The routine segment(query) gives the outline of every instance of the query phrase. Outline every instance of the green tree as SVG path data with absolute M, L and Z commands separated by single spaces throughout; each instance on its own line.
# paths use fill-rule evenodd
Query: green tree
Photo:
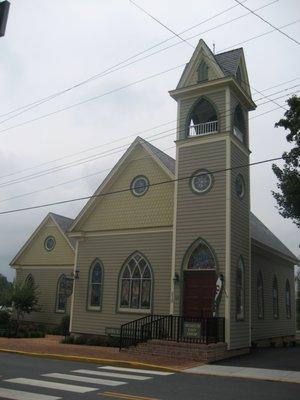
M 290 218 L 300 229 L 300 145 L 300 97 L 294 96 L 287 100 L 289 108 L 284 114 L 285 118 L 280 119 L 275 125 L 275 127 L 282 127 L 289 132 L 286 136 L 287 142 L 292 144 L 292 148 L 289 152 L 284 152 L 282 156 L 285 162 L 282 168 L 281 168 L 274 163 L 272 167 L 273 171 L 278 179 L 277 187 L 281 191 L 277 192 L 272 191 L 272 193 L 277 202 L 277 208 L 279 209 L 279 213 L 285 218 Z
M 11 284 L 7 279 L 5 276 L 0 273 L 0 293 L 1 293 L 7 289 L 11 286 Z
M 40 311 L 40 308 L 38 304 L 38 298 L 37 287 L 31 284 L 23 283 L 15 283 L 5 291 L 1 299 L 1 305 L 5 307 L 12 305 L 13 307 L 13 315 L 16 321 L 16 333 L 18 333 L 19 327 L 21 322 L 26 314 L 29 314 L 36 311 Z

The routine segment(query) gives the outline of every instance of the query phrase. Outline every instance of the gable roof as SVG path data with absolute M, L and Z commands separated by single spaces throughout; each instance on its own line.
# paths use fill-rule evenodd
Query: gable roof
M 16 255 L 11 261 L 8 265 L 14 265 L 18 259 L 34 239 L 49 218 L 54 222 L 61 233 L 66 240 L 69 245 L 72 249 L 74 252 L 76 242 L 75 240 L 70 238 L 66 235 L 66 231 L 71 224 L 73 220 L 69 218 L 56 214 L 50 212 L 46 216 L 28 239 L 21 248 Z
M 168 175 L 172 178 L 174 177 L 175 165 L 174 159 L 151 144 L 141 137 L 137 136 L 133 142 L 111 170 L 81 210 L 69 228 L 69 233 L 73 230 L 84 215 L 90 207 L 92 207 L 104 191 L 106 187 L 112 179 L 114 175 L 118 172 L 123 164 L 137 145 L 141 145 L 153 158 Z
M 65 235 L 64 235 L 69 242 L 73 248 L 75 248 L 76 242 L 73 238 L 69 238 L 66 234 L 66 233 L 72 224 L 74 220 L 70 218 L 57 214 L 50 212 L 49 214 L 52 218 L 59 226 L 61 230 Z
M 291 259 L 297 263 L 298 261 L 297 257 L 269 230 L 251 211 L 250 216 L 250 226 L 251 238 L 260 243 L 282 254 Z
M 225 75 L 229 75 L 236 76 L 237 69 L 239 65 L 240 61 L 240 59 L 243 53 L 243 49 L 242 48 L 239 48 L 221 53 L 215 54 L 214 57 L 217 63 L 218 63 Z

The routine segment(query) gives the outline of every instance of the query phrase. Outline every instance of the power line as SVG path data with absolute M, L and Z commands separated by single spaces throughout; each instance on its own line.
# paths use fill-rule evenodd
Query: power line
M 36 172 L 27 176 L 18 178 L 8 181 L 4 182 L 0 185 L 0 189 L 4 187 L 10 186 L 14 184 L 20 183 L 24 183 L 26 181 L 38 178 L 46 175 L 64 170 L 72 167 L 77 166 L 93 161 L 97 160 L 101 158 L 113 155 L 127 148 L 131 144 L 129 143 L 109 150 L 80 159 L 58 166 L 55 166 L 49 169 L 42 171 Z M 156 137 L 152 141 L 158 140 L 166 137 L 173 136 L 177 131 L 173 129 L 170 129 L 150 136 L 146 139 Z M 228 111 L 219 114 L 219 117 L 229 115 L 233 115 L 235 107 L 233 107 Z M 259 106 L 266 104 L 270 102 L 270 100 L 265 101 L 265 102 L 258 105 Z M 287 94 L 275 98 L 278 99 L 287 96 Z M 173 132 L 162 136 L 160 135 L 171 131 Z M 184 116 L 181 120 L 185 120 Z M 181 131 L 177 132 L 180 133 Z
M 175 120 L 168 121 L 144 130 L 136 132 L 136 133 L 121 137 L 112 141 L 106 142 L 105 143 L 90 147 L 86 149 L 82 150 L 51 160 L 20 170 L 4 175 L 0 176 L 0 180 L 1 179 L 27 171 L 36 168 L 58 161 L 91 151 L 96 149 L 100 147 L 106 146 L 120 141 L 121 140 L 133 137 L 139 136 L 139 135 L 170 124 L 176 122 L 178 119 L 173 119 Z M 299 79 L 300 77 L 297 77 L 290 80 L 282 82 L 278 84 L 271 86 L 261 90 L 263 92 L 271 89 L 276 88 L 285 84 L 293 82 Z M 253 101 L 259 100 L 258 98 Z M 287 90 L 286 88 L 282 90 Z
M 173 31 L 158 19 L 142 8 L 140 7 L 138 8 L 141 10 L 153 19 L 159 24 L 169 31 L 171 31 L 173 34 L 174 32 Z M 263 93 L 255 88 L 250 86 L 248 82 L 246 82 L 241 79 L 241 82 L 245 84 L 248 88 L 252 89 L 253 88 L 254 90 L 262 95 L 263 95 Z M 204 54 L 201 55 L 206 58 L 211 62 L 214 62 L 217 67 L 219 67 L 219 66 L 214 57 L 211 58 L 207 56 Z M 189 43 L 188 43 L 186 39 L 184 39 L 179 35 L 177 33 L 177 35 L 181 40 L 194 48 L 196 47 L 194 46 L 193 46 Z M 228 74 L 229 72 L 229 75 L 232 75 L 230 71 L 227 69 L 223 67 Z M 130 0 L 128 1 L 130 1 L 135 5 L 137 6 L 136 3 L 135 3 Z M 274 104 L 279 105 L 279 104 L 274 101 L 273 100 Z M 271 99 L 267 96 L 263 96 L 266 98 Z M 283 108 L 286 110 L 286 108 L 282 107 Z
M 38 178 L 53 173 L 90 162 L 97 160 L 101 158 L 113 155 L 127 148 L 131 144 L 128 143 L 106 151 L 76 160 L 59 166 L 55 166 L 49 169 L 42 171 L 36 172 L 32 174 L 1 183 L 0 185 L 0 189 L 4 187 L 10 186 L 14 184 L 23 183 L 26 181 Z M 152 135 L 147 138 L 153 138 L 152 141 L 158 140 L 166 137 L 173 136 L 176 132 L 180 133 L 185 131 L 185 128 L 179 132 L 175 129 L 171 129 Z M 228 115 L 232 116 L 234 112 L 235 107 L 233 107 L 228 111 L 219 114 L 219 117 L 222 117 Z M 258 105 L 261 106 L 270 102 L 270 100 L 268 100 Z M 278 99 L 287 96 L 287 94 L 275 98 Z M 162 136 L 160 135 L 171 131 L 172 132 Z M 181 121 L 185 120 L 184 116 Z M 292 93 L 297 93 L 296 91 Z
M 16 111 L 24 109 L 26 109 L 18 113 L 13 116 L 1 121 L 0 120 L 0 124 L 5 122 L 27 111 L 29 111 L 37 106 L 54 98 L 77 87 L 81 86 L 86 83 L 122 69 L 127 67 L 135 63 L 150 57 L 156 54 L 166 50 L 179 44 L 183 41 L 186 41 L 201 35 L 212 30 L 213 30 L 249 15 L 251 13 L 247 13 L 232 19 L 224 23 L 218 25 L 214 27 L 186 39 L 181 39 L 181 41 L 154 52 L 124 65 L 123 64 L 129 60 L 135 58 L 139 55 L 143 54 L 151 49 L 159 46 L 159 45 L 172 39 L 174 36 L 135 55 L 103 71 L 103 72 L 93 76 L 84 81 L 72 86 L 72 87 L 56 93 L 38 101 L 31 103 L 27 106 L 23 106 L 15 110 Z M 25 124 L 30 123 L 49 116 L 53 115 L 53 112 L 48 114 L 44 115 L 39 118 L 35 118 L 31 120 L 23 122 Z M 259 10 L 275 3 L 280 0 L 275 0 L 267 4 L 256 9 Z M 208 19 L 194 26 L 182 32 L 181 34 L 186 32 L 196 27 L 209 20 Z M 10 130 L 24 125 L 21 123 L 7 128 L 7 130 Z M 14 111 L 11 111 L 7 113 L 0 115 L 0 117 L 13 113 Z M 76 104 L 70 107 L 66 107 L 61 111 L 64 111 L 77 105 Z M 227 11 L 232 8 L 231 6 Z M 6 131 L 6 129 L 0 132 Z M 217 14 L 220 15 L 221 13 Z M 268 32 L 271 33 L 272 31 Z
M 237 3 L 257 17 L 276 30 L 283 35 L 297 44 L 300 45 L 300 42 L 299 42 L 295 39 L 287 34 L 277 27 L 264 18 L 258 14 L 253 10 L 244 5 L 241 1 L 237 0 L 235 0 L 236 2 Z
M 177 35 L 173 35 L 173 36 L 162 41 L 154 45 L 123 60 L 99 73 L 93 75 L 88 78 L 73 85 L 68 88 L 62 90 L 40 99 L 30 103 L 22 106 L 0 115 L 2 117 L 11 114 L 20 110 L 27 109 L 21 113 L 28 111 L 28 107 L 35 106 L 29 109 L 34 108 L 43 103 L 61 95 L 85 84 L 100 77 L 104 74 L 137 57 L 173 39 Z M 182 34 L 194 29 L 199 26 L 239 6 L 238 5 L 234 5 L 204 20 L 199 23 L 192 26 L 179 33 Z M 271 3 L 272 4 L 280 0 L 276 0 Z M 0 121 L 0 123 L 5 122 L 6 121 Z M 16 115 L 20 115 L 20 113 Z
M 51 189 L 62 186 L 66 184 L 91 177 L 99 174 L 105 172 L 109 171 L 113 168 L 109 168 L 104 170 L 98 171 L 95 173 L 89 174 L 83 177 L 77 178 L 67 181 L 61 183 L 56 185 L 52 185 L 48 187 L 40 189 L 27 193 L 26 193 L 1 200 L 0 201 L 1 202 L 3 202 L 11 200 L 29 195 L 34 194 Z M 276 107 L 272 109 L 254 116 L 249 119 L 252 119 L 256 118 L 258 117 L 269 113 L 280 108 L 281 107 Z M 177 147 L 175 146 L 171 146 L 171 147 L 161 150 L 164 151 Z M 149 156 L 145 156 L 140 158 L 146 158 Z M 134 161 L 136 160 L 131 160 Z
M 105 197 L 111 195 L 120 194 L 126 192 L 131 191 L 131 188 L 125 188 L 127 189 L 122 189 L 105 193 L 95 194 L 88 196 L 74 198 L 66 200 L 42 204 L 39 205 L 9 210 L 0 212 L 0 215 L 9 214 L 24 211 L 47 207 L 49 206 L 65 204 L 67 203 L 86 200 L 89 200 L 93 198 Z M 282 157 L 277 157 L 275 158 L 267 159 L 251 163 L 241 165 L 229 168 L 216 170 L 208 173 L 208 174 L 213 175 L 223 172 L 230 171 L 237 169 L 249 167 L 265 163 L 276 161 L 282 159 Z M 192 175 L 187 176 L 175 179 L 166 180 L 146 185 L 142 185 L 139 187 L 154 187 L 179 181 L 190 179 Z

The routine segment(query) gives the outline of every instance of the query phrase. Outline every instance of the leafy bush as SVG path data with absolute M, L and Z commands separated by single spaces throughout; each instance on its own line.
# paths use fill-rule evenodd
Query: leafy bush
M 10 314 L 7 310 L 0 310 L 0 324 L 1 328 L 3 326 L 7 326 L 10 320 L 11 315 Z
M 115 347 L 119 347 L 119 345 L 120 341 L 118 337 L 106 336 L 95 336 L 88 338 L 86 336 L 82 335 L 80 336 L 69 336 L 62 340 L 62 343 L 69 344 L 85 345 L 94 346 Z

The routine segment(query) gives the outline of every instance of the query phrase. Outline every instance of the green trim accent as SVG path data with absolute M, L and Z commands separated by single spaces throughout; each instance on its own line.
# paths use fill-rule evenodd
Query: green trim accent
M 150 184 L 149 180 L 146 176 L 142 175 L 138 175 L 133 178 L 130 185 L 131 192 L 133 195 L 134 196 L 138 198 L 141 197 L 146 194 L 149 189 L 149 184 Z M 138 194 L 134 193 L 133 185 L 136 180 L 142 178 L 146 180 L 147 182 L 147 187 L 145 184 L 145 190 L 142 194 Z
M 115 309 L 117 314 L 125 314 L 129 315 L 133 314 L 149 314 L 153 313 L 154 290 L 154 274 L 152 266 L 150 262 L 146 256 L 140 251 L 136 250 L 128 256 L 122 265 L 121 269 L 119 270 L 118 279 L 116 305 Z M 129 309 L 132 311 L 128 311 L 125 309 L 120 308 L 120 283 L 123 270 L 132 257 L 137 254 L 141 256 L 141 257 L 145 259 L 145 260 L 149 266 L 151 274 L 151 291 L 150 308 L 146 309 L 133 309 L 135 308 Z
M 46 237 L 44 241 L 44 246 L 45 250 L 49 252 L 53 250 L 55 248 L 56 244 L 56 240 L 54 236 L 52 235 L 50 235 Z M 47 248 L 46 244 L 47 240 L 50 240 L 48 239 L 53 239 L 54 243 L 52 248 L 48 249 L 50 248 Z
M 210 104 L 214 109 L 216 113 L 218 122 L 218 131 L 215 133 L 219 133 L 220 131 L 220 114 L 218 108 L 215 104 L 208 96 L 204 95 L 203 95 L 200 97 L 191 105 L 190 110 L 187 115 L 184 128 L 184 138 L 189 138 L 188 133 L 191 116 L 194 110 L 200 101 L 205 100 L 210 103 Z
M 99 258 L 97 256 L 91 264 L 89 269 L 87 286 L 86 297 L 86 311 L 89 312 L 102 312 L 103 297 L 104 283 L 104 268 L 103 264 Z M 90 298 L 90 297 L 91 275 L 92 271 L 95 266 L 96 263 L 99 263 L 101 270 L 102 280 L 101 278 L 100 299 L 100 307 L 98 308 L 91 308 L 90 304 L 89 306 Z
M 213 174 L 209 171 L 205 169 L 200 169 L 196 171 L 195 171 L 190 178 L 189 181 L 190 188 L 193 193 L 197 195 L 203 195 L 209 192 L 212 188 L 214 184 L 214 179 Z M 210 178 L 210 183 L 208 187 L 208 188 L 201 192 L 195 190 L 193 186 L 193 178 L 201 173 L 206 174 L 208 174 Z

